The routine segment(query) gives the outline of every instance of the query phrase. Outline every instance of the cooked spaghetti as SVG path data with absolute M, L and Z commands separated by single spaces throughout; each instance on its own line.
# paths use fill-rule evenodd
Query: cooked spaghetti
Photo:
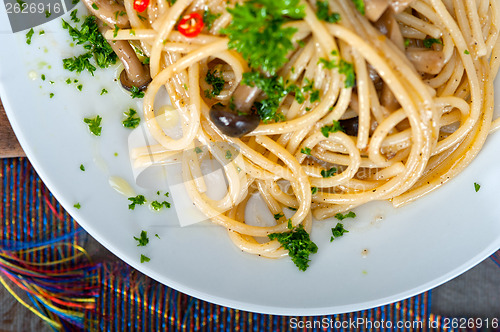
M 232 241 L 244 251 L 267 257 L 278 257 L 289 254 L 277 240 L 263 242 L 260 238 L 300 226 L 310 233 L 313 221 L 328 218 L 374 200 L 389 200 L 397 207 L 413 201 L 444 184 L 461 172 L 479 152 L 489 132 L 499 127 L 499 120 L 493 121 L 493 81 L 498 69 L 500 14 L 498 0 L 331 0 L 327 1 L 271 0 L 238 1 L 204 0 L 151 1 L 129 0 L 106 7 L 98 0 L 94 9 L 91 0 L 86 0 L 90 10 L 108 26 L 104 35 L 124 62 L 129 83 L 138 88 L 146 86 L 143 114 L 151 134 L 159 144 L 135 152 L 136 165 L 167 163 L 173 154 L 182 152 L 183 180 L 194 205 L 215 223 L 226 228 Z M 156 117 L 155 96 L 165 87 L 180 119 L 183 137 L 175 139 L 166 134 Z M 221 163 L 228 183 L 227 194 L 220 200 L 209 199 L 200 166 L 205 158 L 214 158 Z M 245 208 L 251 194 L 260 194 L 277 220 L 275 226 L 261 227 L 245 223 Z M 239 150 L 237 157 L 227 164 L 224 156 L 211 142 L 228 142 Z M 126 58 L 118 53 L 132 47 L 134 56 Z M 285 218 L 284 210 L 293 211 L 291 218 Z M 149 58 L 149 68 L 138 61 Z M 197 146 L 207 147 L 202 153 L 197 153 Z

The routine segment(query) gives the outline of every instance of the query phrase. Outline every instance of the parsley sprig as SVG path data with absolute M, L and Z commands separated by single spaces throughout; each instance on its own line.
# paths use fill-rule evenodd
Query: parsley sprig
M 316 244 L 310 240 L 310 237 L 301 223 L 298 227 L 296 227 L 290 231 L 281 233 L 273 233 L 268 235 L 269 239 L 273 240 L 276 239 L 283 247 L 285 249 L 289 251 L 289 255 L 299 270 L 304 271 L 309 267 L 309 255 L 317 252 L 318 248 Z
M 132 202 L 129 206 L 128 205 L 129 209 L 133 210 L 135 209 L 135 205 L 144 205 L 146 202 L 146 200 L 144 196 L 142 195 L 138 195 L 134 197 L 129 197 L 128 200 Z
M 100 136 L 102 131 L 101 122 L 102 118 L 98 115 L 96 117 L 92 118 L 84 118 L 84 123 L 86 123 L 91 133 L 96 136 Z
M 330 10 L 328 0 L 322 1 L 320 0 L 316 2 L 317 8 L 316 15 L 318 19 L 325 21 L 329 23 L 336 23 L 340 21 L 340 14 L 334 12 L 330 14 Z
M 252 0 L 239 4 L 237 3 L 234 8 L 228 8 L 227 10 L 232 16 L 232 21 L 229 26 L 221 31 L 229 37 L 229 47 L 236 50 L 244 56 L 248 61 L 251 68 L 256 69 L 261 69 L 269 74 L 274 75 L 287 61 L 286 55 L 293 49 L 293 44 L 291 40 L 297 29 L 290 27 L 284 28 L 283 24 L 292 20 L 302 19 L 305 15 L 304 6 L 299 5 L 299 0 Z
M 64 20 L 62 20 L 62 25 L 64 29 L 67 29 L 69 34 L 77 45 L 82 45 L 87 52 L 81 55 L 70 58 L 63 59 L 63 67 L 71 71 L 75 71 L 79 73 L 87 69 L 92 75 L 96 68 L 90 61 L 92 59 L 95 64 L 101 68 L 106 68 L 112 64 L 116 63 L 117 57 L 109 44 L 99 31 L 96 21 L 95 16 L 87 16 L 82 24 L 80 28 L 74 27 Z
M 343 236 L 343 234 L 348 232 L 344 227 L 342 223 L 337 223 L 337 225 L 333 228 L 330 230 L 332 231 L 332 235 L 330 239 L 330 243 L 331 242 L 336 238 Z
M 140 236 L 139 238 L 134 236 L 134 239 L 139 242 L 137 246 L 145 246 L 149 243 L 149 239 L 147 235 L 147 231 L 143 231 L 145 230 L 141 231 Z
M 223 89 L 226 82 L 222 77 L 220 72 L 216 69 L 212 71 L 208 70 L 207 75 L 206 73 L 205 79 L 206 83 L 207 83 L 212 86 L 212 91 L 208 90 L 204 90 L 205 96 L 205 97 L 210 98 L 214 97 L 219 95 Z
M 128 112 L 124 112 L 124 114 L 126 117 L 126 119 L 122 121 L 122 123 L 125 128 L 129 128 L 133 129 L 137 127 L 139 124 L 141 119 L 138 117 L 137 113 L 138 112 L 131 108 L 130 108 Z
M 339 121 L 333 120 L 333 124 L 331 125 L 326 125 L 324 126 L 320 129 L 323 135 L 328 138 L 330 133 L 334 133 L 338 131 L 344 131 Z

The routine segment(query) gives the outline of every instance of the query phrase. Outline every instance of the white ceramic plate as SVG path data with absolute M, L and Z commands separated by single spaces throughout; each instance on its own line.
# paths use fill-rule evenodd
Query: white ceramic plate
M 111 188 L 108 182 L 109 176 L 118 176 L 134 182 L 128 157 L 127 138 L 130 131 L 121 126 L 122 112 L 131 107 L 139 109 L 136 99 L 132 100 L 113 80 L 116 69 L 96 72 L 94 79 L 87 74 L 76 75 L 62 69 L 61 59 L 78 51 L 68 47 L 69 38 L 61 28 L 59 19 L 36 29 L 32 45 L 25 44 L 25 33 L 11 34 L 3 8 L 0 12 L 0 95 L 17 136 L 34 167 L 55 196 L 75 219 L 95 238 L 124 261 L 151 277 L 182 292 L 215 303 L 245 310 L 275 314 L 302 315 L 330 314 L 364 309 L 409 297 L 441 284 L 474 266 L 500 247 L 500 177 L 498 167 L 500 163 L 500 134 L 491 135 L 476 160 L 456 179 L 417 202 L 396 210 L 384 202 L 371 203 L 355 210 L 357 218 L 344 221 L 349 233 L 330 244 L 330 229 L 336 221 L 317 222 L 312 232 L 312 238 L 319 248 L 306 272 L 300 272 L 289 259 L 271 260 L 245 254 L 234 247 L 223 229 L 204 222 L 183 228 L 176 223 L 173 210 L 156 213 L 143 206 L 129 211 L 127 199 Z M 97 114 L 103 117 L 103 134 L 97 138 L 90 135 L 82 119 Z M 133 237 L 139 235 L 142 229 L 148 231 L 150 242 L 146 247 L 138 247 Z M 152 199 L 161 188 L 146 190 L 133 186 L 136 192 Z M 65 84 L 67 78 L 79 79 L 84 91 L 79 92 L 74 84 Z M 151 258 L 150 262 L 141 264 L 139 258 L 142 253 Z M 474 191 L 474 181 L 482 185 L 478 193 Z M 78 202 L 83 206 L 78 210 L 72 206 Z M 99 96 L 104 87 L 110 93 Z M 80 164 L 85 164 L 86 172 L 79 170 Z M 46 35 L 37 35 L 42 28 Z

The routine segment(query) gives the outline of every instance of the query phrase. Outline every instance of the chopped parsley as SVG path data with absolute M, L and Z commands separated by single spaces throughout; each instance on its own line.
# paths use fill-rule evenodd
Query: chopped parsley
M 356 214 L 354 212 L 350 211 L 349 212 L 345 214 L 339 213 L 337 213 L 334 217 L 339 220 L 341 221 L 347 218 L 355 218 L 356 216 Z
M 475 192 L 478 192 L 479 191 L 481 186 L 479 185 L 481 184 L 475 183 L 474 182 L 474 186 Z
M 199 147 L 195 147 L 195 151 L 197 154 L 202 153 L 202 149 Z
M 333 120 L 333 124 L 331 125 L 326 125 L 324 126 L 320 129 L 322 134 L 326 137 L 328 138 L 330 133 L 334 133 L 338 131 L 344 131 L 339 121 Z
M 165 208 L 170 208 L 171 206 L 171 204 L 170 203 L 165 201 L 161 202 L 159 202 L 155 200 L 156 201 L 151 202 L 150 207 L 156 211 L 160 211 L 164 205 Z
M 365 5 L 364 0 L 352 0 L 357 10 L 363 15 L 365 15 Z
M 267 77 L 260 73 L 253 71 L 242 74 L 243 76 L 242 83 L 252 87 L 256 86 L 264 92 L 266 96 L 266 98 L 254 103 L 257 113 L 264 123 L 272 121 L 278 122 L 284 120 L 284 115 L 278 112 L 279 105 L 287 93 L 285 86 L 283 77 L 277 76 Z
M 288 250 L 290 257 L 299 270 L 304 271 L 309 267 L 309 255 L 317 252 L 318 248 L 316 244 L 310 240 L 309 234 L 305 230 L 301 224 L 290 231 L 281 233 L 273 233 L 268 235 L 269 239 L 272 240 L 276 239 L 280 243 L 284 249 Z
M 232 154 L 230 150 L 227 150 L 225 156 L 226 159 L 230 159 L 232 158 Z
M 221 73 L 216 69 L 214 69 L 212 73 L 209 69 L 205 77 L 205 81 L 212 86 L 212 91 L 206 90 L 205 91 L 205 97 L 210 98 L 214 97 L 219 95 L 223 89 L 226 82 L 225 81 L 220 75 Z
M 113 32 L 113 37 L 116 37 L 118 33 L 119 29 L 119 27 L 115 24 Z
M 50 93 L 49 96 L 49 98 L 53 98 L 54 97 L 54 93 Z
M 215 14 L 210 11 L 210 9 L 207 9 L 203 14 L 203 21 L 208 30 L 210 30 L 212 27 L 213 23 L 217 18 L 221 16 L 221 14 L 219 13 Z
M 98 10 L 99 10 L 99 7 L 94 3 L 93 2 L 92 7 L 93 9 Z
M 91 133 L 96 136 L 100 136 L 102 131 L 101 122 L 102 118 L 98 115 L 94 118 L 84 118 L 84 123 L 88 124 L 88 127 Z
M 433 44 L 438 44 L 443 45 L 442 41 L 439 39 L 431 38 L 427 38 L 423 40 L 423 44 L 425 48 L 431 48 Z
M 303 148 L 301 149 L 301 153 L 308 155 L 311 155 L 311 149 L 308 147 Z
M 410 45 L 410 39 L 406 38 L 404 40 L 404 46 L 407 47 Z
M 301 19 L 305 16 L 304 6 L 299 4 L 299 0 L 250 0 L 242 4 L 236 3 L 235 8 L 228 8 L 227 10 L 232 16 L 232 20 L 228 27 L 220 31 L 229 37 L 229 48 L 237 50 L 248 62 L 250 67 L 254 69 L 261 69 L 269 74 L 274 75 L 288 60 L 286 56 L 293 48 L 293 44 L 291 40 L 297 29 L 292 27 L 283 27 L 284 23 L 294 20 Z
M 42 74 L 41 77 L 41 78 L 44 82 L 46 78 L 44 74 Z
M 34 31 L 32 27 L 27 33 L 26 36 L 26 42 L 29 46 L 30 45 L 32 41 L 32 37 L 34 33 Z
M 128 112 L 124 112 L 124 114 L 126 117 L 126 119 L 122 121 L 122 123 L 125 128 L 129 128 L 133 129 L 137 127 L 139 124 L 141 119 L 138 117 L 137 113 L 134 109 L 130 108 Z
M 83 171 L 85 171 L 85 168 L 83 164 L 80 165 L 80 170 Z
M 140 262 L 142 263 L 151 261 L 150 260 L 150 258 L 142 254 L 141 253 Z
M 80 1 L 78 0 L 72 0 L 72 4 L 74 5 L 78 3 Z
M 320 91 L 318 90 L 314 90 L 310 95 L 310 102 L 313 103 L 320 100 L 319 93 L 320 95 Z
M 464 54 L 468 55 L 471 53 L 467 50 L 468 49 L 464 50 Z
M 280 218 L 284 217 L 284 214 L 280 212 L 281 213 L 275 214 L 274 213 L 274 218 L 275 220 L 279 220 Z
M 345 229 L 344 230 L 343 224 L 339 223 L 337 223 L 337 225 L 333 228 L 330 230 L 332 231 L 332 235 L 330 239 L 330 242 L 332 242 L 335 238 L 343 236 L 343 234 L 348 232 L 350 232 Z
M 287 224 L 287 228 L 289 229 L 293 229 L 292 220 L 290 219 L 288 219 Z
M 297 208 L 291 207 L 289 207 L 287 208 L 293 211 L 297 211 Z
M 155 234 L 155 238 L 156 236 L 159 240 L 160 238 L 161 237 L 157 234 Z
M 133 210 L 135 209 L 135 205 L 144 205 L 146 202 L 146 200 L 144 196 L 142 195 L 138 195 L 134 197 L 129 197 L 128 200 L 132 202 L 129 206 L 128 205 L 129 209 Z
M 80 203 L 76 203 L 75 205 L 74 203 L 74 206 L 76 209 L 80 209 L 81 208 L 81 204 Z
M 130 89 L 132 99 L 137 98 L 143 98 L 145 94 L 144 93 L 144 92 L 140 90 L 140 89 L 135 86 L 132 86 L 131 91 Z
M 140 236 L 139 238 L 134 236 L 134 239 L 139 242 L 137 246 L 145 246 L 149 243 L 149 239 L 147 235 L 147 231 L 143 231 L 145 230 L 141 231 Z
M 62 25 L 64 29 L 67 29 L 69 34 L 77 45 L 82 45 L 87 52 L 72 58 L 63 59 L 63 67 L 71 71 L 75 71 L 79 73 L 87 69 L 92 75 L 96 68 L 90 61 L 92 59 L 99 68 L 106 68 L 116 63 L 117 57 L 109 44 L 99 31 L 95 16 L 87 16 L 79 29 L 62 20 Z
M 45 17 L 48 18 L 52 15 L 47 9 L 45 12 Z
M 338 60 L 337 58 L 331 59 L 333 60 L 328 60 L 324 58 L 320 58 L 318 62 L 322 64 L 326 69 L 338 68 L 339 73 L 345 75 L 344 87 L 347 88 L 354 87 L 355 83 L 355 75 L 354 68 L 353 64 L 348 62 L 343 59 Z M 330 53 L 335 56 L 338 56 L 338 52 L 334 50 Z
M 81 22 L 80 21 L 80 20 L 77 16 L 77 9 L 74 9 L 70 14 L 71 20 L 75 23 Z
M 45 31 L 44 30 L 40 30 L 39 33 L 39 35 L 44 35 L 45 33 Z
M 334 176 L 337 171 L 336 167 L 333 167 L 327 170 L 321 170 L 321 172 L 320 173 L 323 178 L 328 178 Z
M 81 84 L 80 83 L 77 87 L 78 90 L 81 91 L 82 91 L 83 85 Z
M 107 94 L 108 92 L 104 87 L 101 91 L 100 95 Z
M 336 23 L 340 21 L 340 14 L 336 13 L 330 13 L 330 10 L 328 0 L 322 1 L 320 0 L 316 2 L 317 8 L 316 15 L 318 19 L 325 21 L 329 23 Z
M 318 188 L 316 187 L 311 187 L 311 191 L 312 195 L 314 195 L 318 192 Z

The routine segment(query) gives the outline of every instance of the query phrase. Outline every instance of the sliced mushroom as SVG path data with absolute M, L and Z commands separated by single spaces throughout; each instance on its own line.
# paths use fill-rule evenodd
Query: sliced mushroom
M 406 48 L 406 54 L 408 58 L 413 64 L 417 71 L 430 74 L 435 75 L 440 73 L 444 65 L 444 56 L 442 51 L 438 51 L 426 49 L 418 48 Z
M 368 19 L 373 22 L 377 21 L 382 15 L 385 12 L 389 5 L 389 0 L 365 0 L 365 14 Z
M 251 87 L 244 85 L 239 85 L 233 94 L 232 103 L 232 107 L 225 106 L 220 103 L 218 103 L 212 106 L 209 112 L 210 119 L 223 134 L 232 137 L 241 137 L 257 128 L 260 122 L 260 118 L 252 107 L 253 103 L 261 91 L 256 87 Z
M 129 21 L 127 15 L 124 15 L 121 13 L 125 13 L 125 7 L 113 0 L 83 0 L 84 3 L 94 16 L 96 16 L 100 21 L 104 22 L 111 27 L 117 26 L 120 28 L 126 28 L 130 26 Z
M 119 40 L 117 41 L 108 41 L 111 47 L 123 64 L 124 68 L 120 75 L 120 82 L 125 89 L 129 91 L 134 87 L 135 87 L 142 91 L 146 89 L 151 80 L 149 66 L 143 64 L 138 58 L 136 53 L 128 41 Z M 104 35 L 108 29 L 99 19 L 97 21 L 100 32 Z
M 399 25 L 392 10 L 388 10 L 375 22 L 375 26 L 379 29 L 379 31 L 388 37 L 400 50 L 404 51 L 405 48 L 404 43 L 404 39 Z

